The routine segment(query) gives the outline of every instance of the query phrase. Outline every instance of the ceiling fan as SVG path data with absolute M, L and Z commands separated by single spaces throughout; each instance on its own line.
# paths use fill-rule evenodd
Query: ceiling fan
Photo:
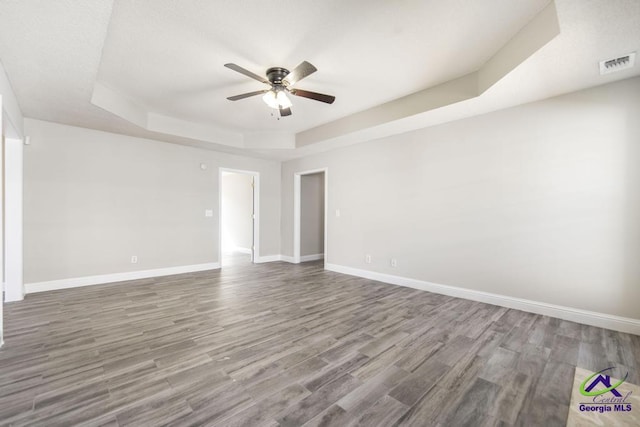
M 231 101 L 235 101 L 262 94 L 264 102 L 270 107 L 279 110 L 281 116 L 290 116 L 292 103 L 286 95 L 289 94 L 306 98 L 330 104 L 334 103 L 335 97 L 328 95 L 315 92 L 298 89 L 291 87 L 296 83 L 318 70 L 310 62 L 304 61 L 290 71 L 281 67 L 275 67 L 269 68 L 266 72 L 266 79 L 244 68 L 232 63 L 228 63 L 224 65 L 226 67 L 258 81 L 270 85 L 270 89 L 266 89 L 250 92 L 226 98 Z

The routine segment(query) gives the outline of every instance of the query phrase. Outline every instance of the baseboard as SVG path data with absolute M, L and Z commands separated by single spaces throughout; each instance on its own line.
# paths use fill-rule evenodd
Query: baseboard
M 496 294 L 452 286 L 438 284 L 415 279 L 381 273 L 333 264 L 326 264 L 325 269 L 336 272 L 392 284 L 450 296 L 457 297 L 548 316 L 584 324 L 633 334 L 640 335 L 640 320 L 584 310 Z
M 281 255 L 269 255 L 265 256 L 260 256 L 255 258 L 254 262 L 257 263 L 264 263 L 281 261 Z
M 252 252 L 250 248 L 239 247 L 235 247 L 233 250 L 233 252 L 236 252 L 246 254 L 251 254 Z
M 16 295 L 8 293 L 5 290 L 5 294 L 4 301 L 8 303 L 9 302 L 13 302 L 22 301 L 24 298 L 24 292 L 21 296 L 20 294 Z
M 18 287 L 21 287 L 22 292 L 18 292 L 18 295 L 15 295 L 15 292 L 9 292 L 7 289 L 7 284 L 6 282 L 2 282 L 3 301 L 6 303 L 13 302 L 22 301 L 24 298 L 24 285 Z
M 305 255 L 300 257 L 300 262 L 304 262 L 320 260 L 324 259 L 324 254 L 322 253 L 318 253 L 320 254 Z
M 102 275 L 90 276 L 32 283 L 25 284 L 25 293 L 32 293 L 94 285 L 135 280 L 140 279 L 179 274 L 217 269 L 220 269 L 220 262 L 210 263 L 163 268 L 110 274 Z
M 291 263 L 295 263 L 293 257 L 279 254 L 280 255 L 272 255 L 256 257 L 257 258 L 253 261 L 256 263 L 261 263 L 274 262 L 281 261 Z M 316 255 L 311 255 L 314 256 Z M 322 258 L 317 258 L 320 259 Z M 310 258 L 309 261 L 311 260 Z

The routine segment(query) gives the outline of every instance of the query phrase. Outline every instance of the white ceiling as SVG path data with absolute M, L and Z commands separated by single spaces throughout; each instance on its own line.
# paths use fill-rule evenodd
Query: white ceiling
M 109 1 L 103 0 L 0 0 L 0 56 L 25 116 L 45 120 L 243 154 L 284 159 L 490 111 L 640 74 L 640 67 L 602 77 L 598 73 L 598 61 L 640 49 L 640 0 L 556 0 L 555 5 L 548 0 L 373 1 L 303 0 L 180 1 L 168 0 Z M 293 116 L 276 120 L 259 96 L 231 103 L 225 97 L 264 88 L 262 84 L 222 66 L 230 61 L 261 75 L 271 66 L 293 67 L 305 59 L 320 70 L 295 86 L 337 96 L 333 106 L 293 96 Z M 479 85 L 498 57 L 500 64 L 516 58 L 487 88 L 458 98 L 449 96 L 473 80 L 454 80 L 477 72 Z M 540 17 L 551 9 L 560 31 L 546 37 L 551 25 Z M 443 96 L 447 99 L 435 104 L 430 100 Z M 538 44 L 527 47 L 537 36 Z

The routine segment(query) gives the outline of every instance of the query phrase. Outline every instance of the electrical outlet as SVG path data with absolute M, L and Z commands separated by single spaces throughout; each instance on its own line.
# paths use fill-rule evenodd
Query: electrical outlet
M 372 260 L 372 258 L 370 254 L 366 254 L 365 257 L 365 263 L 370 264 L 371 264 Z
M 135 256 L 131 256 L 131 263 L 134 264 L 138 263 L 138 257 L 134 255 Z
M 398 264 L 397 259 L 393 258 L 390 261 L 390 263 L 391 267 L 396 268 Z

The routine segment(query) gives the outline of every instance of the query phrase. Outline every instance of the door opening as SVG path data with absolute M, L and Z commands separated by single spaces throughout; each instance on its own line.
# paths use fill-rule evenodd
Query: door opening
M 327 261 L 327 234 L 328 169 L 322 169 L 296 173 L 294 177 L 294 263 L 321 260 Z
M 258 209 L 258 180 L 259 176 L 257 172 L 241 171 L 226 169 L 220 169 L 220 255 L 221 266 L 234 265 L 255 262 L 257 257 L 258 239 L 257 227 Z

